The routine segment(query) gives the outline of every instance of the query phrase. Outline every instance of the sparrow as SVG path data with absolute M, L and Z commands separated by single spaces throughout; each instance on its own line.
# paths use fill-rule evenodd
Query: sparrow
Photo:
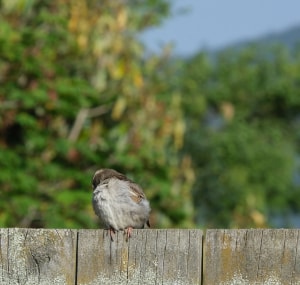
M 144 228 L 146 224 L 150 228 L 149 217 L 151 209 L 149 202 L 140 186 L 122 174 L 112 169 L 100 169 L 95 172 L 92 181 L 93 194 L 92 201 L 94 211 L 97 216 L 100 217 L 107 227 L 112 241 L 115 231 L 124 230 L 127 241 L 131 236 L 133 227 L 139 229 Z

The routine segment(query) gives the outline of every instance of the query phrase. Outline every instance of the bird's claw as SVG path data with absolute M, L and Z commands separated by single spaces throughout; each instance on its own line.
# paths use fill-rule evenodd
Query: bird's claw
M 124 230 L 125 232 L 126 237 L 126 241 L 128 241 L 132 234 L 132 232 L 133 228 L 131 227 L 129 227 Z
M 109 228 L 107 234 L 111 235 L 110 236 L 111 241 L 114 241 L 115 230 L 113 228 Z

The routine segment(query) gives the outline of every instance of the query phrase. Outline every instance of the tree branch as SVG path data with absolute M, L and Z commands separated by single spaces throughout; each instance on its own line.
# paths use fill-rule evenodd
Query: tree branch
M 77 140 L 79 136 L 85 122 L 87 118 L 92 117 L 96 117 L 104 114 L 108 112 L 109 109 L 108 106 L 104 105 L 105 106 L 99 106 L 94 108 L 88 109 L 84 108 L 79 111 L 76 117 L 75 123 L 73 125 L 68 137 L 69 140 L 73 142 Z

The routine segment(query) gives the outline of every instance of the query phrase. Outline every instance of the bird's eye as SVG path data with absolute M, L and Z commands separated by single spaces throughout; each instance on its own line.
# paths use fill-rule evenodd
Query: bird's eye
M 97 186 L 97 183 L 94 179 L 94 181 L 92 181 L 92 186 L 94 190 Z

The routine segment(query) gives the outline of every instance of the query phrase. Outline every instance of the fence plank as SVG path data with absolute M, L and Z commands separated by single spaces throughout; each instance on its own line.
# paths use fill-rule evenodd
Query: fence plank
M 78 238 L 78 265 L 77 284 L 83 285 L 98 284 L 187 284 L 200 284 L 201 280 L 202 238 L 202 230 L 134 230 L 131 239 L 127 242 L 122 232 L 117 233 L 112 243 L 104 230 L 80 230 Z
M 1 271 L 0 280 L 0 284 L 20 284 L 25 285 L 38 284 L 43 285 L 50 284 L 67 285 L 75 284 L 76 256 L 76 233 L 71 230 L 56 230 L 34 229 L 21 229 L 15 228 L 13 229 L 0 229 L 0 265 Z
M 50 284 L 68 285 L 113 284 L 202 284 L 202 231 L 174 229 L 162 230 L 134 230 L 132 238 L 127 242 L 122 232 L 118 232 L 113 243 L 104 230 L 78 230 L 14 229 L 0 229 L 0 285 L 5 284 L 43 285 Z M 245 284 L 300 284 L 300 230 L 288 230 L 252 229 L 250 230 L 207 230 L 204 246 L 204 257 L 203 284 L 218 284 L 222 285 Z
M 252 229 L 250 230 L 208 230 L 206 234 L 205 249 L 204 284 L 220 284 L 224 285 L 235 284 L 300 284 L 300 257 L 299 230 L 272 229 L 256 230 Z

